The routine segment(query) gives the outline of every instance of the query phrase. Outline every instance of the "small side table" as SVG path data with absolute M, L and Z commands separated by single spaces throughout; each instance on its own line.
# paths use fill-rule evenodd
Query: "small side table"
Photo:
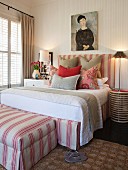
M 110 90 L 109 99 L 109 109 L 110 107 L 111 120 L 116 121 L 114 122 L 124 123 L 128 123 L 128 91 L 120 91 L 112 90 L 111 92 Z

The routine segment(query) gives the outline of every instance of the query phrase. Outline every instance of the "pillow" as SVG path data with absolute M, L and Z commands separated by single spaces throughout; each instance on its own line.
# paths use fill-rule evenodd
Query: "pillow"
M 61 57 L 59 57 L 59 65 L 63 65 L 61 66 L 68 68 L 72 68 L 78 66 L 79 61 L 78 58 L 79 57 L 77 57 L 70 59 L 64 59 Z
M 72 68 L 66 68 L 60 65 L 58 71 L 58 75 L 62 77 L 66 77 L 73 76 L 79 74 L 80 74 L 81 66 L 79 66 Z
M 75 90 L 76 89 L 76 85 L 80 75 L 78 75 L 67 77 L 64 78 L 59 76 L 55 74 L 54 75 L 52 79 L 51 86 L 53 88 L 63 89 L 68 90 Z
M 100 87 L 101 86 L 104 84 L 106 84 L 104 83 L 108 81 L 108 77 L 103 77 L 105 78 L 97 79 L 97 82 Z
M 93 58 L 89 61 L 84 57 L 80 57 L 80 62 L 82 66 L 82 70 L 83 69 L 87 70 L 97 65 L 98 70 L 97 73 L 97 77 L 100 78 L 101 78 L 101 74 L 100 70 L 101 64 L 101 60 L 102 56 L 95 56 L 97 57 Z
M 49 75 L 52 76 L 56 73 L 57 74 L 58 69 L 52 65 L 50 65 L 50 71 Z
M 110 86 L 108 84 L 104 84 L 108 81 L 108 77 L 103 77 L 105 78 L 97 79 L 97 82 L 100 89 L 102 89 Z
M 86 70 L 83 69 L 81 70 L 80 79 L 78 83 L 78 89 L 99 89 L 97 82 L 97 77 L 96 79 L 97 73 L 97 69 L 98 71 L 97 67 L 98 66 L 94 67 L 90 68 L 92 69 Z
M 109 85 L 108 84 L 104 84 L 101 86 L 99 86 L 99 89 L 103 89 L 109 87 Z

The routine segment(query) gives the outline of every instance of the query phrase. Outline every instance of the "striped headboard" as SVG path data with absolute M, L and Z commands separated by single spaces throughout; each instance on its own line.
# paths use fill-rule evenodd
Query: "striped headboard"
M 85 54 L 83 55 L 59 55 L 58 60 L 58 65 L 59 63 L 59 59 L 60 57 L 66 59 L 75 58 L 73 57 L 78 57 L 80 58 L 81 56 L 87 58 L 87 60 L 91 60 L 91 59 L 96 57 L 100 55 L 101 57 L 102 55 L 101 66 L 101 71 L 100 69 L 102 77 L 108 77 L 108 80 L 107 85 L 108 83 L 110 87 L 113 88 L 115 87 L 115 59 L 113 58 L 113 54 Z

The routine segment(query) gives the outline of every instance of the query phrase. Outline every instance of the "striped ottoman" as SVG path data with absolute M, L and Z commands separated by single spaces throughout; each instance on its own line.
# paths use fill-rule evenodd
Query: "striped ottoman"
M 11 170 L 27 170 L 31 168 L 33 166 L 43 157 L 48 154 L 51 150 L 55 148 L 57 144 L 57 138 L 56 134 L 55 121 L 48 117 L 37 114 L 32 113 L 23 111 L 9 107 L 1 105 L 0 106 L 0 164 L 4 166 L 6 169 Z

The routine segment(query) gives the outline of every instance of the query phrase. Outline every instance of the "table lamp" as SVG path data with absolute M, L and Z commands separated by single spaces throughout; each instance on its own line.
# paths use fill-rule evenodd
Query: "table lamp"
M 46 71 L 46 66 L 49 61 L 49 52 L 46 50 L 40 50 L 40 58 L 39 56 L 40 65 L 42 66 L 44 74 L 43 72 L 43 74 L 46 79 L 46 75 L 47 69 Z M 43 61 L 43 65 L 42 63 Z M 40 68 L 40 70 L 41 70 L 41 69 Z
M 117 51 L 115 55 L 114 56 L 115 58 L 119 58 L 119 87 L 118 91 L 120 91 L 120 79 L 121 75 L 120 77 L 121 73 L 121 58 L 126 58 L 126 56 L 123 51 Z

